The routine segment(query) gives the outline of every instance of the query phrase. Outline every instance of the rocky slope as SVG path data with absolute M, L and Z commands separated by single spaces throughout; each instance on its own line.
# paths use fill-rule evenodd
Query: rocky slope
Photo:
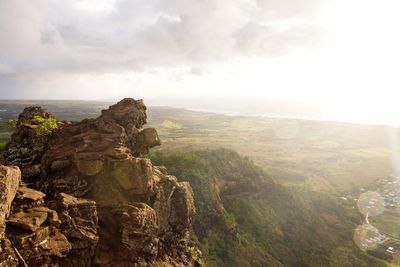
M 201 266 L 200 251 L 192 240 L 191 231 L 193 218 L 195 211 L 191 186 L 186 182 L 178 182 L 175 176 L 168 175 L 165 168 L 152 165 L 151 161 L 143 157 L 151 147 L 161 145 L 156 130 L 151 128 L 142 129 L 146 121 L 146 108 L 141 100 L 124 99 L 106 110 L 96 119 L 87 119 L 80 122 L 58 122 L 58 128 L 50 134 L 39 133 L 40 122 L 34 119 L 36 115 L 48 120 L 54 118 L 49 112 L 39 107 L 27 108 L 20 114 L 15 131 L 4 155 L 6 163 L 15 167 L 0 166 L 0 237 L 1 241 L 0 266 L 87 266 Z

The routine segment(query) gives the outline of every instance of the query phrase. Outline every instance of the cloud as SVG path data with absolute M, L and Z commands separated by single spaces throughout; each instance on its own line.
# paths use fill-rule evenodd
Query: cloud
M 317 16 L 321 8 L 330 1 L 324 0 L 254 0 L 258 8 L 258 14 L 263 17 L 269 20 L 276 20 L 291 19 L 295 18 L 300 19 L 309 19 Z
M 288 53 L 293 48 L 305 47 L 306 48 L 314 48 L 321 42 L 321 38 L 325 33 L 322 29 L 314 25 L 292 25 L 288 24 L 270 25 L 264 25 L 252 22 L 249 22 L 237 31 L 234 36 L 236 41 L 235 43 L 238 51 L 245 55 L 254 55 L 262 57 L 267 57 L 280 56 Z
M 13 68 L 10 64 L 3 62 L 0 61 L 0 75 L 3 74 L 10 74 L 14 73 L 14 69 Z
M 322 1 L 310 0 L 303 1 L 251 0 L 236 0 L 227 2 L 220 0 L 173 0 L 169 1 L 159 0 L 104 0 L 100 1 L 80 0 L 63 1 L 47 0 L 26 1 L 22 0 L 0 0 L 0 61 L 8 62 L 8 67 L 18 73 L 33 71 L 89 72 L 107 72 L 140 71 L 150 68 L 164 66 L 189 66 L 246 56 L 274 56 L 286 53 L 292 48 L 314 46 L 320 39 L 322 30 L 312 23 L 313 14 L 317 11 Z M 295 23 L 285 25 L 285 31 L 277 21 L 286 21 L 294 18 L 299 20 Z

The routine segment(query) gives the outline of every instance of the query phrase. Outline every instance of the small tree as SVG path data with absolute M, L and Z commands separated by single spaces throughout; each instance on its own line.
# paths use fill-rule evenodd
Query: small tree
M 37 124 L 36 131 L 37 134 L 40 135 L 48 135 L 52 134 L 53 131 L 58 128 L 58 125 L 56 120 L 52 118 L 49 118 L 47 119 L 40 116 L 34 116 L 34 119 L 33 117 L 32 122 Z

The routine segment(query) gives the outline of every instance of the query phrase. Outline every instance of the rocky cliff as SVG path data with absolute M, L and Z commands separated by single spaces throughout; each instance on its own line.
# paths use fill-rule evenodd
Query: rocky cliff
M 4 157 L 7 165 L 13 165 L 13 167 L 0 166 L 0 237 L 1 241 L 0 266 L 201 266 L 200 253 L 191 236 L 192 221 L 195 211 L 191 186 L 186 182 L 178 182 L 176 177 L 169 175 L 164 167 L 154 166 L 150 160 L 143 157 L 150 148 L 161 144 L 156 130 L 151 128 L 143 129 L 146 119 L 146 107 L 141 100 L 124 99 L 106 110 L 97 119 L 87 119 L 80 122 L 57 122 L 57 129 L 50 133 L 44 133 L 37 130 L 43 122 L 34 118 L 55 119 L 48 111 L 38 107 L 27 108 L 20 114 L 15 131 L 6 149 Z

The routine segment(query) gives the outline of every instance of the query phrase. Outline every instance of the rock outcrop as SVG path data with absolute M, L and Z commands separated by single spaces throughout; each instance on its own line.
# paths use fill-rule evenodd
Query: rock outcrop
M 30 188 L 19 184 L 18 168 L 1 167 L 5 170 L 0 182 L 0 191 L 4 187 L 0 207 L 0 231 L 5 225 L 5 235 L 1 236 L 3 251 L 10 250 L 16 255 L 11 257 L 14 262 L 24 261 L 30 266 L 52 266 L 56 264 L 60 266 L 201 266 L 200 252 L 191 237 L 192 220 L 195 212 L 192 189 L 188 183 L 177 181 L 176 177 L 168 175 L 165 168 L 152 165 L 151 161 L 142 157 L 153 147 L 161 144 L 156 130 L 152 128 L 142 129 L 146 121 L 146 107 L 142 100 L 124 99 L 106 110 L 97 119 L 87 119 L 80 122 L 58 122 L 58 128 L 51 135 L 38 135 L 35 129 L 37 125 L 31 120 L 36 116 L 47 118 L 54 118 L 49 112 L 38 107 L 26 108 L 19 118 L 16 129 L 5 153 L 6 164 L 20 166 L 22 173 L 22 184 L 27 184 Z M 3 262 L 3 252 L 0 256 L 0 267 Z
M 38 135 L 36 129 L 39 123 L 34 120 L 35 116 L 39 116 L 46 119 L 55 118 L 47 110 L 40 107 L 27 107 L 19 116 L 14 134 L 11 137 L 11 141 L 8 145 L 5 155 L 7 165 L 16 165 L 21 169 L 23 177 L 27 179 L 32 179 L 40 175 L 41 173 L 40 164 L 42 155 L 46 149 L 46 146 L 49 136 Z

